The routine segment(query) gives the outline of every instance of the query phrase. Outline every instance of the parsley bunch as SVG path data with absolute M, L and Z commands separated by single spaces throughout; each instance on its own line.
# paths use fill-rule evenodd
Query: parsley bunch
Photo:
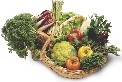
M 16 51 L 16 53 L 17 53 L 19 57 L 23 58 L 27 58 L 26 57 L 28 53 L 28 51 L 30 48 L 34 48 L 35 46 L 34 42 L 35 42 L 37 32 L 36 31 L 34 28 L 36 22 L 36 18 L 35 17 L 34 18 L 32 14 L 28 13 L 22 13 L 24 14 L 20 14 L 13 17 L 12 19 L 8 19 L 1 30 L 2 30 L 2 36 L 7 42 L 8 40 L 8 44 L 6 45 L 10 46 L 9 51 L 10 52 L 12 53 L 12 51 Z
M 105 61 L 103 53 L 95 53 L 93 54 L 90 56 L 85 58 L 87 59 L 80 59 L 81 65 L 80 69 L 85 70 L 90 70 L 97 67 L 102 67 L 100 66 L 104 65 Z

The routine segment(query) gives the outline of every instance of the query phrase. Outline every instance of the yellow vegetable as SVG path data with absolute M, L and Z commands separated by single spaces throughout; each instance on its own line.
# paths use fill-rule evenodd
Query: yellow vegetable
M 79 48 L 78 53 L 78 57 L 82 59 L 83 58 L 86 56 L 88 57 L 88 56 L 92 55 L 93 52 L 90 47 L 86 46 L 83 46 Z

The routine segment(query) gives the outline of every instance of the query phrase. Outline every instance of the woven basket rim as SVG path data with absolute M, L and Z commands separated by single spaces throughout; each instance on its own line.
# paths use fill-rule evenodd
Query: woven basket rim
M 48 57 L 46 56 L 48 55 L 42 55 L 44 56 L 39 59 L 41 62 L 42 62 L 53 71 L 59 75 L 66 78 L 73 79 L 78 79 L 83 78 L 90 75 L 91 74 L 95 72 L 101 68 L 104 66 L 102 65 L 98 67 L 96 67 L 90 70 L 70 70 L 61 66 L 52 64 L 55 63 Z M 108 54 L 107 54 L 105 55 L 104 56 L 104 60 L 105 58 L 104 63 L 106 63 L 107 62 Z M 46 50 L 45 53 L 42 54 L 46 54 Z

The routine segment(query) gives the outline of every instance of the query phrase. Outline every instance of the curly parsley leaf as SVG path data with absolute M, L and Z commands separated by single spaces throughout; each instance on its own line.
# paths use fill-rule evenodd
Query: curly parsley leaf
M 11 19 L 8 19 L 1 30 L 2 30 L 2 36 L 7 42 L 8 40 L 8 46 L 10 46 L 9 50 L 11 50 L 8 52 L 16 51 L 16 53 L 17 53 L 19 57 L 23 58 L 27 58 L 26 57 L 28 53 L 29 47 L 33 47 L 34 49 L 35 44 L 34 44 L 36 37 L 36 30 L 34 28 L 36 22 L 36 18 L 35 17 L 34 18 L 32 14 L 28 13 L 22 13 L 24 14 L 20 14 L 15 16 Z
M 91 56 L 87 57 L 84 59 L 80 59 L 81 64 L 81 68 L 80 69 L 86 70 L 90 70 L 97 67 L 102 67 L 100 66 L 104 65 L 105 61 L 105 59 L 103 55 L 103 53 L 93 53 Z

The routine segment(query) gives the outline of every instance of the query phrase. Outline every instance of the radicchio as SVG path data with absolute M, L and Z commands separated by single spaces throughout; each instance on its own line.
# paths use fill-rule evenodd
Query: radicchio
M 51 15 L 52 15 L 52 12 L 48 10 L 43 11 L 40 15 L 38 15 L 37 19 L 38 23 L 39 21 L 43 21 L 38 25 L 38 29 L 39 28 L 46 25 L 48 26 L 49 24 L 50 26 L 53 25 L 56 21 L 56 19 L 53 19 Z

